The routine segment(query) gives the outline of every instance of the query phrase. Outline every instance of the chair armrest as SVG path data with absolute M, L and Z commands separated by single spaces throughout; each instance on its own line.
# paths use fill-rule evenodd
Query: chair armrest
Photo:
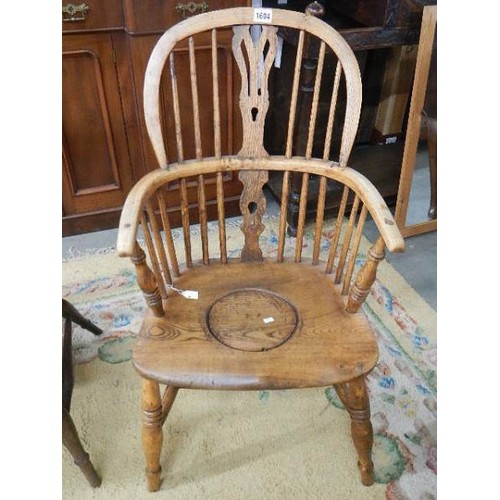
M 120 257 L 132 257 L 136 256 L 137 234 L 144 202 L 148 195 L 155 190 L 163 175 L 167 173 L 165 170 L 158 169 L 147 174 L 137 182 L 129 193 L 125 201 L 120 217 L 118 234 L 117 239 L 117 252 Z
M 359 193 L 370 214 L 374 221 L 387 249 L 392 252 L 399 253 L 404 252 L 405 246 L 405 241 L 389 208 L 377 189 L 364 175 L 350 167 L 332 167 L 343 171 L 340 177 L 344 183 Z

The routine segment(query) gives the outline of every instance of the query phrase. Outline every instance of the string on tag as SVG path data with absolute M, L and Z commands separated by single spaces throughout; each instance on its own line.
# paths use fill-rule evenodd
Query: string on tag
M 176 292 L 184 297 L 188 299 L 193 299 L 197 300 L 199 295 L 198 291 L 192 290 L 184 290 L 177 288 L 172 285 L 167 285 L 167 289 L 168 288 Z

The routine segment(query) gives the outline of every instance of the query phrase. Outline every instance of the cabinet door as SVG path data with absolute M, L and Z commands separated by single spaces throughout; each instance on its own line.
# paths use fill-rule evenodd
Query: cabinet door
M 131 165 L 122 110 L 121 95 L 113 38 L 121 34 L 99 33 L 63 35 L 62 82 L 63 187 L 63 234 L 67 235 L 117 226 L 119 211 L 132 184 Z

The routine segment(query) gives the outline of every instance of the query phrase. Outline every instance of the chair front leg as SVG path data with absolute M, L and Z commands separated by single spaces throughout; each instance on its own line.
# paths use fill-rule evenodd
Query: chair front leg
M 351 431 L 354 444 L 358 454 L 358 465 L 361 475 L 361 481 L 365 486 L 369 486 L 373 484 L 373 464 L 372 460 L 373 434 L 372 425 L 370 419 L 370 411 L 369 400 L 364 377 L 360 377 L 342 385 L 342 398 L 351 418 Z
M 159 490 L 161 471 L 160 458 L 163 441 L 162 421 L 163 421 L 162 403 L 160 395 L 159 383 L 144 379 L 142 385 L 142 440 L 146 461 L 146 474 L 148 486 L 148 490 L 152 492 Z

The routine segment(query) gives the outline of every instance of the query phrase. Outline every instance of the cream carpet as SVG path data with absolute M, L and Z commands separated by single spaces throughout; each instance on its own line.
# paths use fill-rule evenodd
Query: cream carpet
M 379 277 L 364 309 L 380 342 L 380 361 L 369 380 L 375 440 L 374 453 L 376 484 L 367 488 L 359 480 L 355 451 L 351 441 L 349 416 L 330 389 L 309 389 L 270 392 L 180 391 L 164 427 L 162 490 L 152 494 L 147 492 L 140 435 L 140 381 L 130 362 L 130 351 L 145 304 L 135 285 L 132 266 L 115 255 L 112 249 L 100 249 L 84 255 L 76 254 L 63 262 L 63 296 L 106 332 L 100 339 L 74 326 L 75 385 L 71 412 L 82 441 L 103 481 L 98 490 L 90 487 L 66 450 L 62 453 L 63 497 L 69 499 L 138 499 L 142 498 L 197 499 L 373 499 L 430 500 L 436 497 L 436 316 L 434 311 L 386 262 L 380 266 Z M 276 243 L 276 220 L 268 218 L 262 239 L 264 254 Z M 237 246 L 241 234 L 236 224 L 228 229 L 228 238 Z M 323 252 L 328 250 L 330 232 L 327 224 L 324 231 Z M 294 240 L 290 239 L 286 248 L 293 253 Z M 210 224 L 210 230 L 216 237 L 216 224 Z M 306 232 L 306 241 L 312 241 L 312 234 Z

